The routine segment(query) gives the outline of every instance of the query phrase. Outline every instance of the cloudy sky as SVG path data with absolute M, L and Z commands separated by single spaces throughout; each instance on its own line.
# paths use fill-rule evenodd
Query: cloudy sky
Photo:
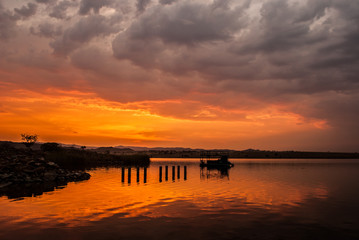
M 100 146 L 121 145 L 210 148 L 336 151 L 359 151 L 359 1 L 345 0 L 0 0 L 0 140 L 20 141 L 20 133 L 38 133 L 41 142 L 50 141 Z

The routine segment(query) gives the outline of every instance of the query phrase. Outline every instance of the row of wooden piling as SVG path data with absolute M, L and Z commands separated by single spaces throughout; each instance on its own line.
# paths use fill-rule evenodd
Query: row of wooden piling
M 172 181 L 175 181 L 176 177 L 176 166 L 172 166 Z M 168 168 L 170 167 L 166 166 L 165 167 L 165 181 L 168 181 L 169 177 L 168 179 L 169 173 Z M 159 182 L 162 182 L 162 166 L 159 166 Z M 181 171 L 181 167 L 179 166 L 177 166 L 177 179 L 180 179 Z M 184 176 L 184 180 L 187 180 L 187 166 L 183 166 Z
M 178 178 L 176 179 L 180 179 L 181 173 L 181 167 L 177 165 L 177 176 L 176 174 L 176 166 L 172 166 L 172 181 L 175 181 L 176 177 Z M 132 170 L 131 168 L 127 168 L 127 182 L 131 184 L 131 176 Z M 125 178 L 126 168 L 122 167 L 121 172 L 121 182 L 125 183 Z M 169 166 L 165 166 L 165 172 L 164 176 L 166 182 L 169 178 Z M 143 168 L 143 183 L 147 183 L 147 168 Z M 140 181 L 140 169 L 138 166 L 136 169 L 136 182 L 139 183 Z M 159 182 L 163 182 L 162 171 L 163 167 L 159 165 Z M 187 180 L 187 166 L 183 166 L 183 176 L 184 180 Z
M 138 166 L 136 169 L 136 182 L 139 183 L 140 181 L 140 169 Z M 147 183 L 147 168 L 143 168 L 143 182 L 146 183 Z M 126 168 L 122 167 L 121 172 L 121 182 L 125 182 L 125 169 Z M 127 182 L 130 183 L 131 183 L 131 168 L 128 168 L 127 171 L 128 172 L 127 177 Z

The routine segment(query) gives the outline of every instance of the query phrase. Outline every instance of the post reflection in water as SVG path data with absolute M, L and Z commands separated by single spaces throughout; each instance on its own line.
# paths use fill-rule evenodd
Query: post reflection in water
M 218 178 L 222 178 L 220 179 L 227 178 L 229 181 L 229 169 L 231 168 L 225 167 L 201 167 L 200 173 L 200 177 L 201 179 Z

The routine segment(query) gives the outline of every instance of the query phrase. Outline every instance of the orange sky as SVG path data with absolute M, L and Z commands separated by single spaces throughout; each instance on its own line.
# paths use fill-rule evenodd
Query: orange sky
M 302 131 L 323 131 L 328 128 L 324 120 L 307 121 L 298 115 L 280 110 L 281 106 L 270 106 L 266 109 L 255 111 L 235 109 L 229 110 L 222 109 L 211 106 L 202 106 L 195 109 L 181 109 L 186 103 L 190 106 L 202 104 L 198 102 L 188 102 L 182 100 L 143 101 L 127 103 L 121 103 L 105 100 L 92 93 L 86 93 L 75 91 L 63 91 L 50 88 L 43 93 L 17 89 L 4 93 L 0 98 L 2 106 L 0 130 L 2 134 L 3 140 L 9 140 L 18 141 L 21 133 L 38 134 L 40 141 L 45 142 L 50 141 L 98 146 L 117 145 L 156 146 L 180 146 L 202 148 L 230 148 L 241 149 L 252 146 L 267 147 L 261 143 L 254 145 L 258 138 L 264 138 Z M 182 111 L 192 114 L 186 118 L 180 116 Z M 271 147 L 275 149 L 275 142 Z

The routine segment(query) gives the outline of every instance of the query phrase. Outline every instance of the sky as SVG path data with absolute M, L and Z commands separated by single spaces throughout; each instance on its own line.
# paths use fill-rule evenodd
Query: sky
M 246 149 L 320 151 L 359 151 L 359 1 L 346 0 L 117 0 L 0 0 L 0 140 L 20 141 L 20 133 L 38 134 L 40 142 L 56 142 L 94 146 L 113 146 L 122 145 L 156 147 L 223 148 L 241 150 Z

